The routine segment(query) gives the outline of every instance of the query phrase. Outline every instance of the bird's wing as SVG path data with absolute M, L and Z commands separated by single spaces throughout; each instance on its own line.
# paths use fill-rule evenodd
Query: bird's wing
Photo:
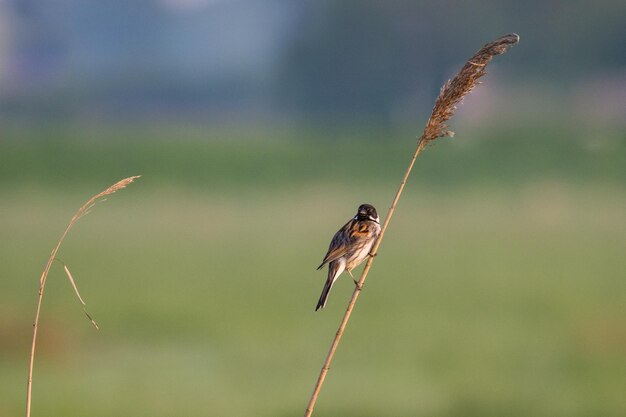
M 353 221 L 352 228 L 351 226 L 348 232 L 349 238 L 353 243 L 355 240 L 367 238 L 371 234 L 370 221 Z
M 354 227 L 355 220 L 353 218 L 337 232 L 332 239 L 327 252 L 321 264 L 317 269 L 321 269 L 323 266 L 340 258 L 346 254 L 351 240 L 353 239 L 352 230 Z

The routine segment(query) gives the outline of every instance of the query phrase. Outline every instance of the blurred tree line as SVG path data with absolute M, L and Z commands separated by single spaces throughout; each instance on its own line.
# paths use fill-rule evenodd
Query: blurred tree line
M 425 103 L 431 103 L 439 88 L 475 49 L 489 40 L 512 31 L 521 34 L 522 43 L 498 65 L 506 68 L 507 77 L 525 82 L 538 81 L 543 89 L 545 83 L 555 84 L 555 88 L 567 88 L 568 84 L 590 73 L 616 70 L 626 71 L 626 1 L 606 0 L 598 2 L 549 0 L 464 2 L 447 0 L 435 2 L 400 0 L 385 2 L 369 0 L 349 0 L 339 1 L 323 0 L 311 3 L 284 58 L 281 90 L 296 106 L 314 112 L 344 114 L 352 112 L 383 116 L 397 105 L 425 93 Z
M 383 122 L 402 109 L 413 106 L 429 106 L 442 83 L 483 43 L 513 30 L 522 36 L 522 44 L 497 66 L 506 70 L 507 79 L 565 91 L 574 83 L 606 73 L 626 73 L 626 2 L 622 0 L 525 0 L 488 0 L 481 2 L 443 1 L 305 0 L 269 0 L 263 3 L 250 0 L 150 0 L 98 2 L 9 0 L 0 4 L 3 41 L 0 47 L 0 115 L 48 111 L 56 116 L 90 109 L 123 117 L 139 112 L 191 113 L 200 108 L 204 115 L 258 111 L 264 114 L 295 114 L 342 119 L 365 118 Z

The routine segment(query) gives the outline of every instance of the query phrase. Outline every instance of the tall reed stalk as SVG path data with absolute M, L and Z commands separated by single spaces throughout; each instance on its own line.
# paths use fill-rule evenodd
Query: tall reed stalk
M 453 116 L 456 107 L 469 92 L 479 83 L 479 79 L 486 74 L 486 67 L 493 57 L 507 52 L 508 48 L 519 42 L 519 36 L 515 34 L 508 34 L 484 45 L 477 53 L 470 58 L 453 79 L 443 85 L 434 105 L 431 115 L 426 124 L 424 131 L 418 140 L 416 149 L 410 161 L 393 200 L 381 229 L 379 237 L 373 246 L 368 260 L 356 285 L 346 311 L 330 347 L 311 396 L 304 415 L 306 417 L 311 416 L 321 389 L 333 358 L 351 314 L 373 262 L 401 195 L 417 158 L 427 145 L 440 137 L 453 136 L 454 132 L 450 131 L 445 123 Z
M 105 196 L 112 194 L 128 185 L 141 176 L 133 176 L 119 181 L 103 191 L 95 195 L 79 208 L 72 218 L 53 249 L 41 276 L 38 294 L 38 302 L 33 327 L 33 332 L 27 382 L 26 417 L 30 417 L 31 413 L 32 391 L 32 381 L 37 337 L 39 326 L 39 321 L 45 286 L 52 263 L 56 260 L 63 264 L 64 270 L 74 289 L 76 294 L 84 309 L 85 304 L 79 293 L 74 280 L 66 264 L 58 259 L 57 255 L 62 243 L 70 230 L 79 219 L 88 213 L 98 202 L 103 201 Z M 88 318 L 97 330 L 98 326 L 85 310 L 85 312 Z

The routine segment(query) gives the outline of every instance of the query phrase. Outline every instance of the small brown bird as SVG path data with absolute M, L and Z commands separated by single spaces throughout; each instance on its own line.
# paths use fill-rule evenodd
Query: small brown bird
M 376 210 L 372 205 L 366 204 L 362 204 L 358 209 L 357 214 L 335 234 L 330 244 L 327 252 L 318 270 L 328 263 L 329 267 L 327 280 L 317 304 L 316 311 L 324 307 L 331 289 L 336 280 L 345 269 L 354 280 L 351 271 L 364 261 L 370 254 L 370 250 L 380 233 L 381 229 L 379 222 L 379 217 Z

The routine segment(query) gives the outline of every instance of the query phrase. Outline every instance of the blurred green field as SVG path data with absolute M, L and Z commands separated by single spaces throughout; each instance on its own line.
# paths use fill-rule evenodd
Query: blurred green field
M 125 176 L 144 174 L 137 183 L 111 197 L 78 223 L 60 252 L 101 330 L 95 331 L 84 316 L 67 279 L 57 264 L 48 280 L 34 379 L 33 416 L 235 416 L 284 417 L 302 414 L 354 284 L 347 278 L 340 279 L 325 310 L 313 312 L 326 275 L 316 269 L 332 236 L 362 202 L 373 203 L 384 216 L 415 144 L 412 133 L 277 132 L 74 132 L 61 131 L 3 136 L 0 148 L 0 416 L 20 415 L 24 408 L 26 371 L 39 275 L 54 243 L 76 209 L 90 196 Z M 441 140 L 420 157 L 362 294 L 319 399 L 316 417 L 626 416 L 626 136 L 620 130 L 560 130 L 557 126 L 466 132 L 462 138 Z

